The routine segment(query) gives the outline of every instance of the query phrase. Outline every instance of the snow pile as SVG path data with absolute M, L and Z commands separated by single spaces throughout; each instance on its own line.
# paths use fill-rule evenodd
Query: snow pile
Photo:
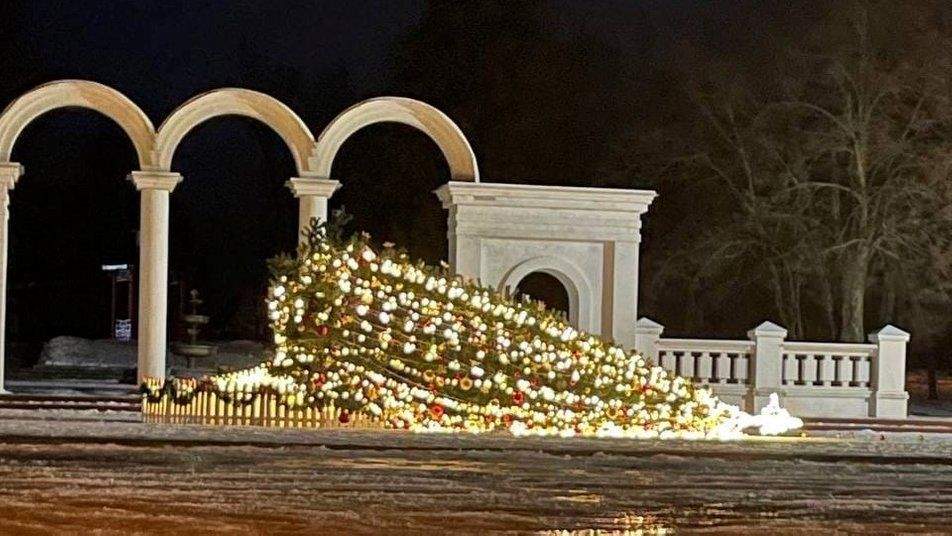
M 760 414 L 752 415 L 741 410 L 735 406 L 727 406 L 730 413 L 729 419 L 716 428 L 712 433 L 713 436 L 724 439 L 743 437 L 745 430 L 756 429 L 760 435 L 777 435 L 803 427 L 803 421 L 799 418 L 793 416 L 785 409 L 780 406 L 779 398 L 776 393 L 772 393 L 766 406 L 762 408 Z

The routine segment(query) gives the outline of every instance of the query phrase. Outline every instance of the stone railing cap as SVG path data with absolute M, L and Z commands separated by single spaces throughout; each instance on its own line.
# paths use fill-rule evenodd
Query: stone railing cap
M 636 332 L 656 333 L 659 334 L 663 331 L 664 327 L 660 324 L 646 317 L 642 317 L 636 321 Z
M 909 342 L 911 335 L 907 332 L 892 325 L 887 324 L 887 325 L 875 332 L 869 334 L 868 337 L 871 342 L 888 341 L 892 341 Z
M 770 337 L 785 338 L 789 332 L 785 328 L 769 321 L 765 321 L 748 332 L 748 337 L 752 338 L 755 337 Z

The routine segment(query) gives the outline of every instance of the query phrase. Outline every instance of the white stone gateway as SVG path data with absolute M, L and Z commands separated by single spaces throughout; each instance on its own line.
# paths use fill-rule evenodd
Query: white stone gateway
M 287 185 L 299 202 L 300 231 L 314 218 L 326 220 L 328 200 L 341 185 L 331 175 L 333 160 L 347 138 L 369 124 L 399 122 L 421 130 L 437 144 L 449 164 L 452 181 L 436 191 L 448 213 L 449 265 L 457 272 L 502 289 L 511 289 L 533 271 L 553 275 L 565 288 L 569 297 L 569 318 L 580 329 L 610 338 L 622 345 L 638 348 L 667 368 L 715 387 L 715 392 L 754 410 L 764 405 L 772 389 L 785 389 L 785 405 L 817 415 L 906 416 L 905 351 L 908 334 L 889 327 L 871 336 L 871 345 L 786 342 L 783 328 L 767 323 L 757 327 L 747 341 L 712 341 L 660 338 L 662 327 L 645 319 L 636 325 L 641 217 L 657 195 L 653 191 L 489 183 L 481 182 L 475 154 L 460 128 L 446 115 L 426 103 L 402 97 L 380 97 L 358 103 L 338 115 L 315 140 L 305 123 L 287 106 L 267 94 L 231 87 L 203 93 L 178 107 L 156 131 L 147 115 L 120 92 L 98 83 L 80 80 L 62 80 L 45 84 L 19 97 L 0 114 L 0 392 L 3 382 L 9 198 L 24 168 L 9 159 L 18 135 L 35 117 L 62 107 L 81 107 L 95 110 L 116 122 L 130 138 L 138 156 L 139 169 L 130 171 L 130 180 L 140 192 L 140 249 L 138 353 L 139 377 L 165 378 L 167 347 L 167 290 L 170 196 L 183 177 L 171 169 L 174 152 L 181 140 L 196 126 L 218 116 L 239 115 L 261 121 L 281 136 L 294 158 L 298 176 L 289 179 Z
M 556 277 L 565 288 L 569 299 L 569 320 L 581 330 L 602 335 L 628 347 L 635 344 L 641 217 L 657 194 L 652 191 L 489 183 L 467 183 L 453 181 L 435 191 L 449 213 L 448 232 L 450 265 L 458 273 L 475 278 L 498 289 L 515 289 L 521 280 L 533 272 L 541 272 Z

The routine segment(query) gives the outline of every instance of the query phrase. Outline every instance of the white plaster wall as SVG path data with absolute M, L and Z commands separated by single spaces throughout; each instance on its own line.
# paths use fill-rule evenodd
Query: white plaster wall
M 794 415 L 805 417 L 823 417 L 866 418 L 872 416 L 869 407 L 869 400 L 872 395 L 871 390 L 864 388 L 832 388 L 813 387 L 801 389 L 784 389 L 781 394 L 781 405 Z

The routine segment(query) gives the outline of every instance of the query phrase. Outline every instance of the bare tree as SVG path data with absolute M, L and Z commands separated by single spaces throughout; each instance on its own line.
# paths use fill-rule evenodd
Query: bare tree
M 871 21 L 864 3 L 832 16 L 819 34 L 800 43 L 795 52 L 779 55 L 772 80 L 754 82 L 731 69 L 721 69 L 714 83 L 692 84 L 698 118 L 687 130 L 668 135 L 688 139 L 691 150 L 662 171 L 681 181 L 711 180 L 730 203 L 725 208 L 732 213 L 700 231 L 685 253 L 670 255 L 668 266 L 697 278 L 711 278 L 743 268 L 747 277 L 761 281 L 773 296 L 774 308 L 794 337 L 816 332 L 846 341 L 863 341 L 868 316 L 879 322 L 896 320 L 897 308 L 911 312 L 922 295 L 941 293 L 940 266 L 952 247 L 952 218 L 950 176 L 952 157 L 952 57 L 948 39 L 928 15 L 915 11 L 906 18 L 893 18 L 894 11 L 880 12 L 881 18 Z M 872 299 L 879 299 L 879 309 L 868 306 Z
M 948 41 L 934 32 L 913 51 L 876 47 L 872 41 L 867 11 L 859 8 L 853 18 L 853 42 L 816 62 L 821 71 L 782 105 L 794 113 L 789 126 L 801 134 L 824 142 L 814 145 L 813 166 L 789 187 L 816 191 L 809 213 L 823 223 L 822 265 L 829 268 L 819 274 L 839 283 L 834 291 L 834 303 L 838 302 L 839 335 L 842 340 L 861 341 L 865 334 L 866 301 L 873 269 L 878 265 L 886 276 L 881 281 L 901 280 L 909 275 L 908 266 L 927 265 L 932 251 L 948 247 L 948 185 L 952 153 L 948 139 L 950 123 L 950 60 L 946 46 L 934 46 Z M 890 286 L 883 294 L 890 301 Z

